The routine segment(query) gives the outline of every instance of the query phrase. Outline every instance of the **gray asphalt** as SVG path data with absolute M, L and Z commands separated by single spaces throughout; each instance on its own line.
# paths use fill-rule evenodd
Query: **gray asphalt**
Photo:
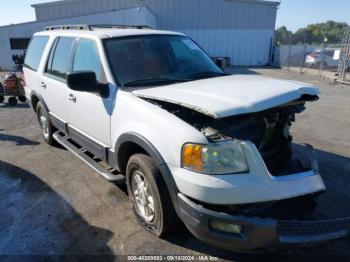
M 249 259 L 280 258 L 286 254 L 302 257 L 331 255 L 333 260 L 350 256 L 350 238 L 309 249 L 291 249 L 276 253 L 262 255 L 240 254 L 226 252 L 209 246 L 191 236 L 186 229 L 173 236 L 163 239 L 159 239 L 144 230 L 135 220 L 124 189 L 106 181 L 66 150 L 55 147 L 50 147 L 43 143 L 34 113 L 27 105 L 22 104 L 14 108 L 4 105 L 0 106 L 0 255 L 60 255 L 64 254 L 83 255 L 210 255 L 238 261 Z M 320 101 L 308 105 L 307 110 L 297 117 L 297 122 L 293 125 L 292 133 L 297 143 L 308 143 L 315 146 L 320 162 L 320 169 L 329 191 L 319 197 L 317 211 L 330 218 L 350 216 L 350 104 L 350 87 L 344 87 L 299 74 L 277 69 L 255 69 L 239 68 L 232 71 L 237 73 L 258 74 L 279 78 L 308 82 L 320 86 L 322 93 Z

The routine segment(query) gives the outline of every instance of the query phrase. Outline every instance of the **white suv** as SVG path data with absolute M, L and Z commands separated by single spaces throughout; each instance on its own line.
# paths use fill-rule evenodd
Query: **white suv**
M 24 74 L 26 85 L 26 95 L 38 117 L 44 140 L 51 145 L 55 140 L 80 158 L 105 178 L 116 183 L 126 182 L 131 203 L 137 218 L 145 228 L 159 236 L 175 230 L 181 220 L 194 235 L 205 242 L 228 250 L 241 250 L 276 247 L 287 244 L 304 244 L 342 237 L 348 233 L 349 220 L 307 221 L 314 208 L 313 197 L 326 189 L 319 172 L 315 154 L 311 146 L 293 144 L 289 130 L 296 114 L 302 112 L 307 101 L 318 100 L 319 89 L 306 84 L 248 75 L 226 75 L 194 41 L 180 33 L 153 30 L 143 27 L 113 26 L 78 26 L 50 27 L 33 36 L 25 59 Z

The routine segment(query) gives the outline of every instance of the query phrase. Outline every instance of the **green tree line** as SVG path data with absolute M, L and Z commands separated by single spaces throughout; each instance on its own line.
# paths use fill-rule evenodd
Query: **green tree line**
M 293 44 L 291 45 L 303 44 L 303 43 L 317 45 L 321 44 L 326 40 L 328 44 L 340 43 L 345 30 L 346 30 L 350 27 L 347 23 L 341 23 L 332 21 L 328 21 L 324 23 L 311 24 L 306 27 L 301 28 L 294 33 L 288 30 L 287 27 L 283 26 L 279 28 L 275 31 L 275 41 L 274 39 L 276 45 L 280 44 L 284 45 Z

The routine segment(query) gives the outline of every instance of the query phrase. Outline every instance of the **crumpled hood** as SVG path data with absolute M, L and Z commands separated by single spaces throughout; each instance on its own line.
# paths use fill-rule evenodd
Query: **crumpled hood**
M 319 89 L 308 84 L 298 82 L 274 79 L 265 77 L 248 75 L 234 75 L 181 83 L 167 86 L 139 89 L 132 91 L 136 96 L 174 103 L 200 112 L 215 118 L 221 118 L 236 115 L 258 112 L 284 104 L 298 99 L 303 95 L 317 95 L 320 93 Z

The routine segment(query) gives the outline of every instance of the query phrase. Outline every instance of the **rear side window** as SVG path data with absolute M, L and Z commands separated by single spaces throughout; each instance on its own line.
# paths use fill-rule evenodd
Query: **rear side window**
M 57 77 L 64 79 L 66 79 L 67 72 L 70 61 L 70 57 L 73 44 L 74 40 L 74 38 L 64 37 L 60 37 L 56 43 L 53 47 L 50 54 L 49 59 L 46 70 L 46 73 L 50 74 Z
M 43 53 L 46 46 L 48 42 L 49 38 L 48 36 L 34 36 L 32 39 L 28 48 L 24 63 L 25 67 L 30 69 L 36 71 L 38 70 Z

